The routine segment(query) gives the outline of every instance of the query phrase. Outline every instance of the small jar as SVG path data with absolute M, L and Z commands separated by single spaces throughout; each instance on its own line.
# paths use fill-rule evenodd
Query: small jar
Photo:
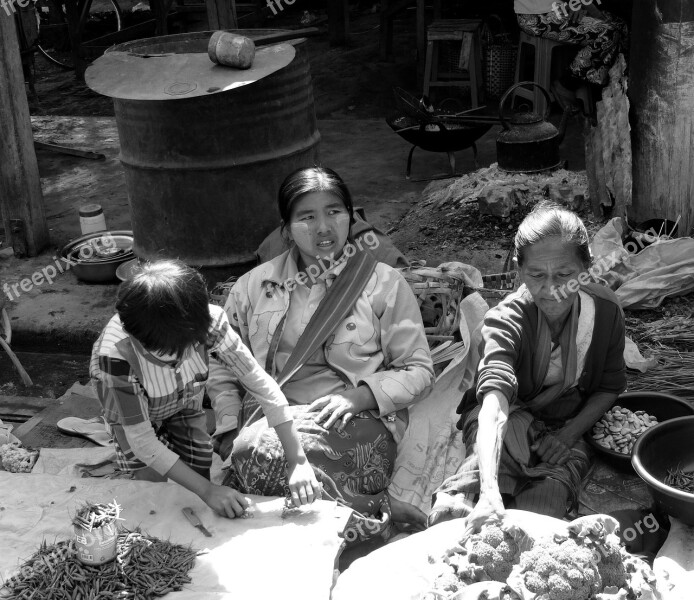
M 100 231 L 104 231 L 107 229 L 104 215 L 101 206 L 97 204 L 90 204 L 82 206 L 79 210 L 79 216 L 82 235 Z

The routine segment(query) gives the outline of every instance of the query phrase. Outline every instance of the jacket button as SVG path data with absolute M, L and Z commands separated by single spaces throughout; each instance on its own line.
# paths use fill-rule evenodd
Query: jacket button
M 348 330 L 352 330 L 356 329 L 356 324 L 352 322 L 351 322 L 347 324 L 346 327 Z

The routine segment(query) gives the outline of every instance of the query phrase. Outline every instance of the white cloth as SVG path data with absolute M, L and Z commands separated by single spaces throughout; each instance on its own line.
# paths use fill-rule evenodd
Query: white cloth
M 465 347 L 438 377 L 430 394 L 409 408 L 409 423 L 398 449 L 393 476 L 389 489 L 390 496 L 414 506 L 426 514 L 430 513 L 432 495 L 445 479 L 457 473 L 465 455 L 462 433 L 456 426 L 458 418 L 456 411 L 463 394 L 473 382 L 479 359 L 480 328 L 488 305 L 479 294 L 471 294 L 460 303 L 460 332 Z
M 176 484 L 125 480 L 102 480 L 31 474 L 13 474 L 0 471 L 3 509 L 0 513 L 0 574 L 6 578 L 16 573 L 23 560 L 32 555 L 44 539 L 49 544 L 72 536 L 71 517 L 86 501 L 116 501 L 122 506 L 123 526 L 129 529 L 137 527 L 156 537 L 200 549 L 209 549 L 208 553 L 198 557 L 191 573 L 192 582 L 175 595 L 176 600 L 209 600 L 300 597 L 304 600 L 327 600 L 334 580 L 334 569 L 343 541 L 338 534 L 343 530 L 351 511 L 332 502 L 320 500 L 309 506 L 285 514 L 283 498 L 248 497 L 252 500 L 253 519 L 228 519 L 218 516 L 195 495 Z M 184 519 L 181 512 L 184 507 L 192 507 L 213 537 L 207 538 Z

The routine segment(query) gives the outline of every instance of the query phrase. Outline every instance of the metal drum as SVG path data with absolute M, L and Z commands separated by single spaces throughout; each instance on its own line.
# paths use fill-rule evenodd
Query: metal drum
M 279 186 L 290 171 L 317 163 L 320 135 L 317 128 L 312 87 L 305 40 L 292 40 L 284 44 L 285 58 L 290 50 L 293 58 L 274 72 L 253 75 L 257 63 L 262 72 L 262 47 L 257 54 L 253 69 L 246 72 L 215 65 L 206 56 L 210 32 L 169 36 L 115 46 L 87 71 L 87 83 L 95 90 L 113 97 L 131 211 L 135 254 L 141 258 L 179 258 L 189 264 L 201 267 L 239 266 L 253 261 L 256 248 L 280 222 L 276 202 Z M 136 71 L 143 63 L 147 69 L 158 59 L 170 61 L 179 61 L 164 73 Z M 113 57 L 135 64 L 134 71 L 118 66 Z M 281 45 L 272 45 L 266 49 L 281 52 Z M 262 30 L 254 30 L 252 37 L 262 36 Z M 185 55 L 195 60 L 186 63 Z

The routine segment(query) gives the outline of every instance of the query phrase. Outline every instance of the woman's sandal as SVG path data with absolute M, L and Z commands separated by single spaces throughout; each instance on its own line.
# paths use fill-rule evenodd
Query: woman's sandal
M 88 439 L 96 444 L 106 447 L 111 446 L 113 442 L 109 434 L 101 417 L 97 417 L 90 419 L 83 419 L 76 417 L 69 417 L 59 420 L 56 425 L 59 431 L 65 434 L 82 437 Z

